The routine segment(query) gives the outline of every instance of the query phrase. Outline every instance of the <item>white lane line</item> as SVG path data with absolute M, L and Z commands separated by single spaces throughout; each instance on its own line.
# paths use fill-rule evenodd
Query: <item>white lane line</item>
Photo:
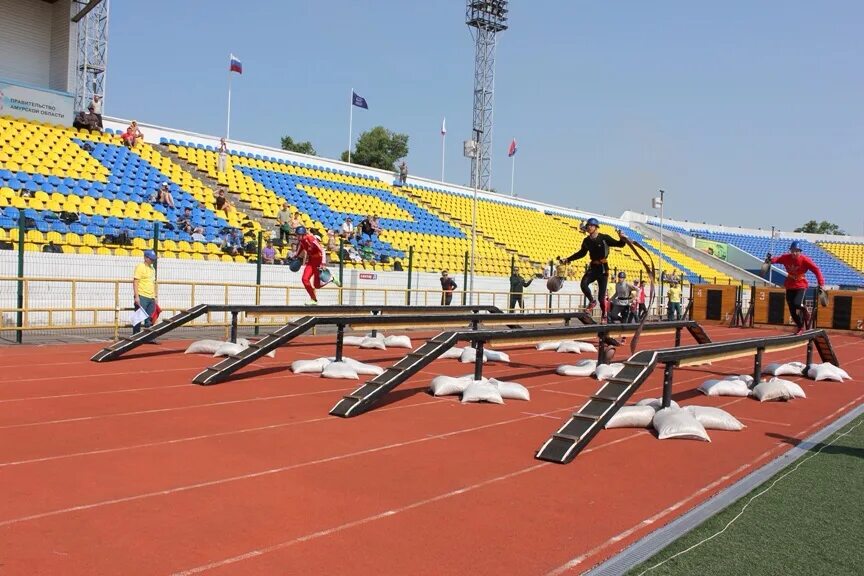
M 529 420 L 534 417 L 520 417 L 493 423 L 472 427 L 385 445 L 276 468 L 182 486 L 151 492 L 74 506 L 66 508 L 0 521 L 0 527 L 86 510 L 123 503 L 137 501 L 158 496 L 165 496 L 178 493 L 245 480 L 263 477 L 310 466 L 352 458 L 399 448 L 438 439 L 443 439 L 458 435 Z M 572 407 L 557 409 L 549 413 L 574 409 Z
M 241 399 L 183 406 L 153 409 L 147 410 L 91 416 L 18 424 L 0 426 L 0 430 L 31 427 L 102 419 L 138 415 L 160 413 L 237 404 L 307 396 L 338 392 L 348 392 L 355 388 L 338 388 L 308 392 Z

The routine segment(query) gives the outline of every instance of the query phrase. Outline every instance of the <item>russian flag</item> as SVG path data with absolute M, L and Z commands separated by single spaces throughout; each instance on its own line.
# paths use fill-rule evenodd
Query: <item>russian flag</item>
M 517 145 L 515 137 L 511 142 L 509 148 L 508 153 L 508 157 L 512 157 L 516 154 L 517 150 Z
M 240 60 L 236 58 L 233 54 L 230 54 L 229 71 L 232 72 L 236 72 L 242 75 L 242 64 Z

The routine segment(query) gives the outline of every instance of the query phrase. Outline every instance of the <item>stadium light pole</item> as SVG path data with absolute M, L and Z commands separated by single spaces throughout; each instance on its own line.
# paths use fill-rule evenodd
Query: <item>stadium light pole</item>
M 481 158 L 479 142 L 479 133 L 476 129 L 474 132 L 474 139 L 465 141 L 463 146 L 464 150 L 464 156 L 471 159 L 475 169 L 472 175 L 473 200 L 472 207 L 471 245 L 469 269 L 469 304 L 474 305 L 474 285 L 475 267 L 476 233 L 477 207 L 479 179 Z

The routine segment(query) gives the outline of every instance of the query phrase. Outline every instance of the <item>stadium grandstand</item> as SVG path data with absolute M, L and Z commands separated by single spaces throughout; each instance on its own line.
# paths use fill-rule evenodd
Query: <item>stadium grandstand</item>
M 476 50 L 472 138 L 463 144 L 474 187 L 444 179 L 444 138 L 440 179 L 390 170 L 230 138 L 231 75 L 243 69 L 232 53 L 228 63 L 228 125 L 223 136 L 193 120 L 183 128 L 152 115 L 104 114 L 110 0 L 0 0 L 0 472 L 6 497 L 0 503 L 0 575 L 172 574 L 535 575 L 654 573 L 680 574 L 864 573 L 860 549 L 864 397 L 861 336 L 864 325 L 864 237 L 797 233 L 694 222 L 631 210 L 611 215 L 603 195 L 575 192 L 552 203 L 532 200 L 543 183 L 521 180 L 518 197 L 494 192 L 490 159 L 495 34 L 508 30 L 509 0 L 466 0 L 466 19 Z M 147 5 L 161 19 L 176 15 L 183 28 L 176 38 L 148 26 L 118 32 L 148 54 L 159 41 L 202 75 L 191 53 L 201 50 L 181 12 L 209 31 L 217 20 L 265 40 L 262 51 L 293 50 L 291 35 L 325 2 L 287 8 L 297 19 L 269 18 L 281 5 L 268 2 L 237 15 L 229 2 Z M 380 20 L 379 5 L 346 2 L 312 25 L 321 42 L 333 42 L 336 17 L 369 35 L 396 36 L 406 51 L 434 49 L 405 29 L 367 30 L 342 14 L 357 4 Z M 794 241 L 820 268 L 828 288 L 795 286 L 766 256 L 784 254 Z M 608 253 L 565 263 L 581 247 L 587 229 L 628 240 Z M 587 271 L 604 280 L 609 264 L 609 310 L 579 289 Z M 315 59 L 318 46 L 302 45 L 305 74 L 329 74 Z M 654 130 L 627 110 L 616 130 Z M 571 166 L 555 167 L 562 189 L 571 189 Z M 405 100 L 422 90 L 420 66 L 416 86 L 393 91 Z M 538 84 L 550 108 L 561 94 Z M 352 90 L 351 113 L 368 103 Z M 302 60 L 279 52 L 289 69 Z

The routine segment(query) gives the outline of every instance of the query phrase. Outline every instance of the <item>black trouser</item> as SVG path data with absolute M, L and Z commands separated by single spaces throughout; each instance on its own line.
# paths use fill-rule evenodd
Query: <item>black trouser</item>
M 613 304 L 608 318 L 610 322 L 619 322 L 623 323 L 627 320 L 630 312 L 630 304 Z
M 789 310 L 793 320 L 798 328 L 806 327 L 805 325 L 809 323 L 809 313 L 804 305 L 804 301 L 806 289 L 786 289 L 786 299 Z
M 291 232 L 290 228 L 287 228 L 280 225 L 279 230 L 279 236 L 280 242 L 285 242 L 286 240 L 290 240 Z
M 442 292 L 442 305 L 451 305 L 453 295 L 452 291 L 444 291 L 446 292 Z
M 524 312 L 523 293 L 510 293 L 509 304 L 509 310 L 514 313 L 517 303 Z
M 588 269 L 582 278 L 580 284 L 581 290 L 591 303 L 595 300 L 590 289 L 590 284 L 596 281 L 598 288 L 597 294 L 602 313 L 605 315 L 606 294 L 608 281 L 608 269 L 605 265 L 590 265 Z

